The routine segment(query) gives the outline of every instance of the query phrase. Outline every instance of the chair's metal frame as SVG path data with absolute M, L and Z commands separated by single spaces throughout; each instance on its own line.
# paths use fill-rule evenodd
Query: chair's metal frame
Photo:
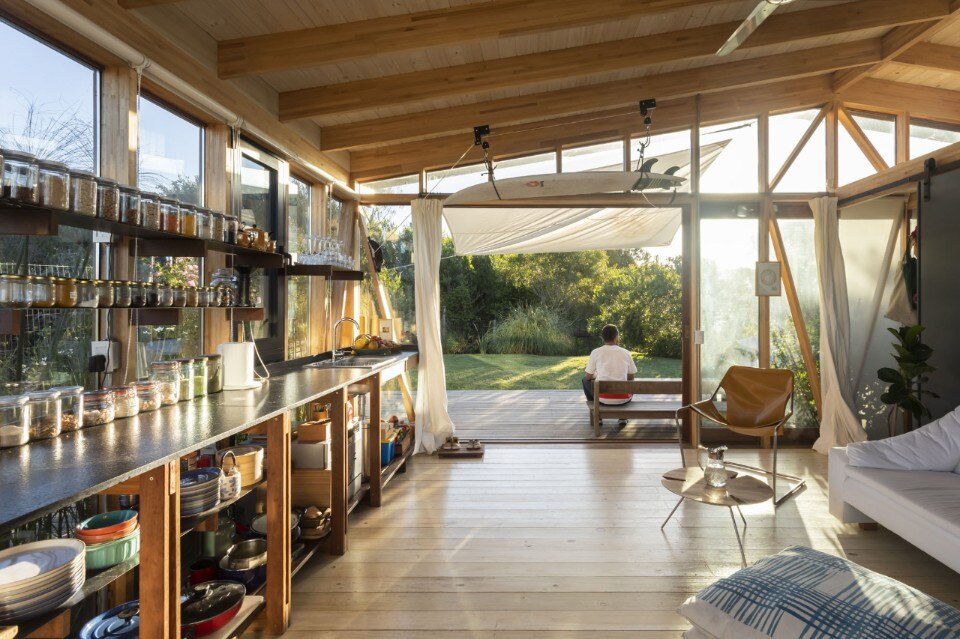
M 778 422 L 757 427 L 758 430 L 762 429 L 773 428 L 772 437 L 773 466 L 772 470 L 730 461 L 725 462 L 726 466 L 754 472 L 771 477 L 771 486 L 774 496 L 774 508 L 778 507 L 788 499 L 796 495 L 806 487 L 806 480 L 800 477 L 777 472 L 778 432 L 787 422 L 794 413 L 794 391 L 791 387 L 789 402 L 789 409 Z M 712 421 L 712 417 L 703 413 L 696 408 L 696 403 L 681 406 L 675 413 L 675 420 L 679 450 L 683 467 L 686 467 L 682 438 L 681 411 L 690 410 Z M 782 496 L 777 498 L 777 478 L 781 478 L 794 485 Z M 719 384 L 708 400 L 716 404 L 716 396 L 722 388 Z M 699 451 L 703 446 L 697 448 L 698 456 L 697 463 L 701 466 L 699 458 Z

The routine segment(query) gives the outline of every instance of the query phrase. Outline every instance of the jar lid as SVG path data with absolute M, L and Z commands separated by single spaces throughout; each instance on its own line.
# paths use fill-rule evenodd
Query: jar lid
M 118 182 L 112 179 L 101 177 L 96 177 L 96 182 L 100 185 L 104 186 L 113 187 L 118 186 Z
M 193 358 L 178 358 L 174 361 L 181 363 L 182 364 L 191 364 L 195 361 L 194 360 Z
M 26 393 L 26 396 L 30 402 L 39 401 L 48 401 L 60 398 L 61 392 L 58 390 L 47 390 L 45 391 L 34 391 Z
M 222 214 L 226 219 L 233 220 L 238 220 L 238 216 L 232 214 L 228 214 L 224 213 Z
M 54 282 L 67 283 L 76 283 L 78 279 L 74 278 L 54 277 L 53 280 Z
M 175 199 L 160 196 L 159 199 L 161 203 L 173 205 L 180 207 L 180 202 Z
M 180 361 L 159 361 L 151 363 L 151 368 L 162 370 L 176 370 L 180 368 Z
M 111 390 L 107 389 L 102 389 L 100 390 L 93 390 L 84 392 L 83 395 L 85 399 L 96 400 L 100 400 L 113 399 L 114 394 Z
M 206 356 L 198 356 L 194 358 L 194 362 L 197 363 L 205 363 L 210 359 Z
M 85 390 L 83 386 L 60 386 L 58 387 L 51 388 L 51 390 L 59 391 L 63 395 L 76 395 L 81 393 Z
M 141 198 L 158 199 L 160 198 L 159 194 L 155 192 L 148 192 L 142 191 L 140 192 Z
M 139 194 L 139 190 L 133 187 L 122 185 L 120 185 L 119 188 L 120 191 L 129 194 Z
M 143 380 L 135 383 L 136 390 L 139 392 L 154 392 L 160 390 L 160 382 L 153 380 Z
M 205 354 L 207 355 L 203 355 L 203 357 L 207 358 L 209 360 L 222 359 L 222 354 Z
M 85 179 L 95 179 L 96 177 L 94 173 L 90 171 L 75 169 L 70 169 L 69 174 L 73 177 L 77 177 Z
M 36 155 L 21 151 L 4 149 L 1 153 L 5 159 L 12 159 L 32 162 L 36 162 Z
M 111 386 L 104 390 L 112 391 L 117 397 L 123 397 L 135 393 L 136 389 L 131 383 L 126 385 L 117 385 Z
M 69 173 L 69 168 L 67 164 L 55 161 L 49 160 L 39 160 L 38 164 L 40 168 L 47 169 L 55 170 L 60 172 Z
M 28 400 L 27 396 L 23 395 L 9 395 L 7 396 L 0 396 L 0 405 L 5 406 L 11 406 L 15 405 L 21 407 L 26 404 Z
M 20 275 L 14 274 L 4 274 L 0 275 L 0 279 L 17 280 L 26 280 L 27 276 Z
M 194 205 L 185 203 L 181 203 L 180 205 L 181 209 L 185 209 L 184 210 L 196 212 L 198 209 L 198 207 Z

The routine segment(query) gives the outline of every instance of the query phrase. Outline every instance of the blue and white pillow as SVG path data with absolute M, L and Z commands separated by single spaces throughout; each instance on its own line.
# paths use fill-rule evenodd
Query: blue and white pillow
M 684 603 L 679 610 L 697 629 L 719 639 L 954 639 L 960 637 L 960 611 L 903 583 L 871 571 L 847 560 L 804 547 L 792 547 L 712 584 Z

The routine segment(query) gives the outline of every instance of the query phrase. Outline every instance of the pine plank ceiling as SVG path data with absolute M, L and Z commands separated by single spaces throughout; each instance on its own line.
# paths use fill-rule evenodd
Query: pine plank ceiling
M 534 11 L 544 0 L 213 0 L 117 0 L 146 19 L 189 23 L 191 29 L 204 31 L 219 51 L 220 77 L 254 76 L 277 92 L 281 120 L 310 119 L 320 126 L 325 148 L 350 150 L 393 145 L 471 130 L 466 122 L 509 125 L 619 107 L 649 96 L 634 94 L 647 84 L 670 93 L 675 76 L 678 97 L 689 95 L 704 67 L 713 67 L 735 87 L 789 79 L 830 76 L 839 92 L 870 79 L 960 91 L 960 25 L 953 18 L 960 9 L 960 0 L 798 0 L 780 8 L 738 51 L 722 59 L 712 53 L 759 0 L 552 0 L 544 5 L 562 8 L 553 16 Z M 418 20 L 438 18 L 422 12 L 442 12 L 443 23 L 424 33 Z M 521 108 L 527 96 L 541 106 L 554 95 L 559 99 L 547 109 Z M 493 10 L 504 16 L 503 22 L 476 12 Z M 467 28 L 462 12 L 474 19 L 475 28 Z M 429 131 L 429 122 L 438 122 L 437 131 Z M 369 28 L 371 35 L 361 36 L 357 30 Z M 711 76 L 711 91 L 721 87 Z M 780 60 L 785 72 L 775 73 Z

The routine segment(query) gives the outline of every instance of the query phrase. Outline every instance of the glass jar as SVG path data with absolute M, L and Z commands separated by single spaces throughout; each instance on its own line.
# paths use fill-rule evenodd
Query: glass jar
M 37 204 L 39 199 L 39 168 L 35 156 L 17 151 L 3 150 L 2 196 L 9 199 L 26 203 Z
M 115 292 L 113 284 L 111 281 L 104 281 L 96 280 L 92 282 L 96 287 L 98 299 L 97 306 L 100 308 L 109 308 L 115 306 Z
M 141 225 L 141 197 L 138 190 L 127 186 L 121 186 L 119 189 L 120 213 L 120 218 L 122 222 L 133 225 Z
M 194 397 L 194 360 L 191 358 L 179 358 L 175 361 L 180 364 L 180 395 L 179 400 L 182 401 L 192 400 Z
M 120 216 L 119 187 L 116 181 L 105 178 L 96 178 L 97 186 L 97 212 L 98 216 L 104 219 L 112 221 L 118 221 Z
M 185 307 L 199 307 L 199 294 L 198 287 L 192 286 L 184 286 L 185 292 Z
M 155 308 L 160 306 L 160 287 L 158 283 L 145 282 L 147 283 L 142 283 L 142 287 L 144 294 L 145 307 L 150 308 Z
M 215 271 L 211 280 L 211 285 L 217 288 L 220 292 L 220 306 L 231 307 L 235 305 L 239 295 L 239 281 L 237 276 L 232 268 L 225 268 Z
M 251 227 L 241 227 L 238 232 L 236 244 L 242 247 L 250 247 L 252 243 L 253 239 L 253 231 Z
M 100 390 L 88 391 L 83 394 L 83 423 L 84 427 L 88 427 L 110 423 L 114 421 L 116 414 L 116 404 L 114 394 L 111 390 L 107 389 Z
M 5 448 L 23 445 L 29 442 L 29 409 L 27 405 L 27 396 L 0 396 L 0 448 Z
M 176 200 L 165 198 L 160 198 L 160 212 L 162 220 L 162 230 L 173 233 L 181 233 L 181 213 L 179 204 Z
M 212 239 L 221 242 L 225 242 L 225 229 L 224 218 L 222 214 L 217 212 L 212 212 Z
M 203 239 L 212 239 L 212 213 L 209 209 L 201 207 L 197 207 L 197 236 Z
M 97 308 L 99 305 L 100 294 L 99 287 L 100 282 L 96 280 L 77 280 L 77 287 L 78 295 L 76 307 L 85 308 Z
M 201 397 L 206 396 L 207 392 L 208 372 L 208 358 L 205 356 L 200 356 L 194 359 L 193 367 L 194 383 L 194 397 Z
M 16 275 L 0 275 L 0 306 L 8 308 L 30 308 L 32 300 L 32 287 L 29 280 L 26 276 Z
M 29 410 L 29 427 L 31 440 L 47 439 L 59 435 L 61 431 L 61 413 L 60 392 L 55 390 L 37 391 L 26 394 Z
M 145 288 L 148 284 L 137 282 L 128 282 L 130 293 L 130 308 L 142 308 L 146 306 L 147 302 Z
M 158 382 L 160 389 L 160 397 L 161 405 L 170 405 L 175 404 L 180 401 L 181 375 L 180 361 L 162 361 L 151 363 L 150 380 Z
M 52 209 L 68 211 L 70 205 L 69 170 L 68 165 L 56 162 L 42 160 L 38 163 L 39 171 L 39 204 Z
M 207 394 L 222 392 L 223 388 L 222 361 L 222 354 L 209 354 L 204 356 L 207 360 Z
M 110 281 L 114 289 L 114 307 L 121 308 L 127 308 L 132 306 L 132 299 L 133 295 L 132 286 L 133 283 L 126 281 Z
M 137 390 L 133 384 L 121 385 L 111 386 L 108 390 L 112 391 L 114 395 L 115 405 L 115 418 L 124 418 L 137 415 L 140 411 L 140 403 Z
M 158 409 L 161 405 L 161 382 L 147 380 L 134 383 L 139 400 L 139 408 L 140 412 L 150 412 Z
M 174 305 L 174 295 L 171 285 L 161 283 L 157 284 L 159 307 L 170 307 Z
M 140 199 L 141 213 L 140 218 L 142 227 L 153 230 L 160 230 L 162 227 L 162 218 L 159 197 L 156 193 L 140 193 Z
M 193 205 L 181 204 L 181 233 L 186 236 L 195 237 L 198 235 L 197 210 Z
M 79 292 L 78 281 L 73 278 L 54 278 L 55 299 L 57 308 L 71 308 L 76 307 L 79 299 Z
M 236 216 L 224 214 L 224 235 L 226 243 L 237 244 L 239 222 Z
M 35 276 L 27 278 L 31 289 L 31 303 L 33 307 L 48 308 L 55 306 L 55 287 L 53 278 L 42 276 Z
M 181 308 L 186 306 L 186 287 L 182 286 L 172 286 L 172 306 L 174 307 Z
M 29 381 L 20 381 L 18 382 L 8 382 L 0 384 L 0 395 L 25 395 L 30 392 L 40 389 L 37 382 Z
M 67 432 L 77 430 L 83 427 L 83 394 L 84 388 L 81 386 L 63 386 L 50 389 L 60 392 L 61 416 L 61 428 L 63 432 Z
M 69 174 L 70 192 L 70 210 L 75 213 L 90 216 L 95 216 L 97 212 L 97 185 L 95 176 L 92 172 L 75 170 L 71 170 Z

